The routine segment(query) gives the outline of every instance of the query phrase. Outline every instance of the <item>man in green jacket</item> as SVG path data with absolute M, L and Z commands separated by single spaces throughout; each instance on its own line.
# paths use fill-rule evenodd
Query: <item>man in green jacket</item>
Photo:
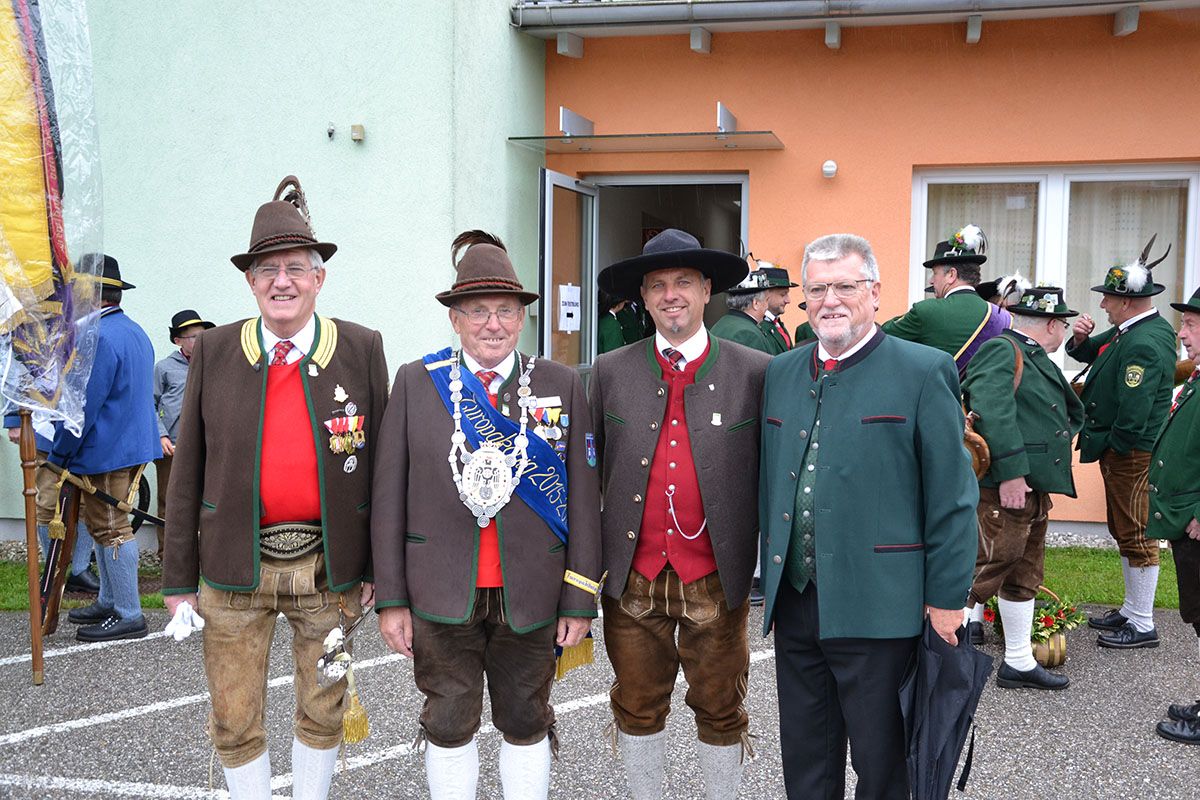
M 599 295 L 599 319 L 597 325 L 597 355 L 612 351 L 636 340 L 626 340 L 621 321 L 621 312 L 625 309 L 627 302 L 619 298 L 615 298 L 600 290 Z
M 963 387 L 968 406 L 979 416 L 974 428 L 987 442 L 991 456 L 990 470 L 980 480 L 979 541 L 974 580 L 968 602 L 972 606 L 969 627 L 973 637 L 981 624 L 984 603 L 996 594 L 1005 638 L 1005 658 L 997 673 L 997 685 L 1006 688 L 1063 689 L 1070 683 L 1067 676 L 1049 673 L 1033 659 L 1030 637 L 1035 597 L 1043 576 L 1045 538 L 1052 493 L 1076 496 L 1071 469 L 1071 440 L 1082 426 L 1083 405 L 1049 355 L 1061 347 L 1069 325 L 1065 319 L 1078 313 L 1067 308 L 1060 287 L 1040 287 L 1027 290 L 1011 309 L 1014 327 L 985 343 L 968 365 Z
M 798 288 L 799 285 L 791 281 L 786 269 L 772 265 L 768 262 L 759 261 L 760 271 L 766 276 L 769 287 L 766 291 L 767 310 L 760 326 L 781 353 L 792 349 L 794 343 L 782 322 L 782 315 L 790 301 L 790 288 Z
M 1200 369 L 1195 369 L 1180 390 L 1154 446 L 1149 469 L 1150 501 L 1146 537 L 1170 540 L 1176 567 L 1181 616 L 1185 622 L 1192 624 L 1200 637 L 1200 457 L 1200 400 L 1193 398 L 1200 383 Z M 1165 738 L 1189 744 L 1200 744 L 1200 700 L 1192 704 L 1173 704 L 1168 707 L 1168 720 L 1158 723 L 1157 732 Z M 1191 360 L 1200 359 L 1200 289 L 1196 290 L 1186 304 L 1173 302 L 1171 306 L 1182 313 L 1179 336 Z
M 811 321 L 807 320 L 796 327 L 793 338 L 795 347 L 804 342 L 813 340 L 817 337 L 812 326 Z M 801 302 L 798 307 L 801 311 L 807 311 L 807 302 Z
M 1113 327 L 1094 336 L 1095 323 L 1084 313 L 1074 325 L 1067 352 L 1072 358 L 1090 365 L 1081 397 L 1085 407 L 1085 422 L 1077 444 L 1081 463 L 1099 461 L 1105 488 L 1107 523 L 1120 551 L 1125 588 L 1124 605 L 1101 616 L 1089 618 L 1089 626 L 1103 631 L 1098 638 L 1099 646 L 1122 649 L 1158 646 L 1159 640 L 1153 621 L 1153 606 L 1159 570 L 1159 547 L 1145 538 L 1149 493 L 1147 478 L 1152 446 L 1170 407 L 1176 354 L 1174 330 L 1153 306 L 1152 297 L 1166 288 L 1152 280 L 1151 268 L 1163 259 L 1147 264 L 1153 237 L 1134 264 L 1109 268 L 1103 284 L 1091 289 L 1104 295 L 1100 304 Z
M 976 225 L 968 225 L 937 245 L 933 258 L 923 263 L 930 271 L 934 297 L 917 302 L 906 313 L 883 324 L 883 331 L 887 334 L 940 349 L 953 357 L 961 377 L 969 360 L 984 342 L 997 335 L 1009 325 L 1011 319 L 1008 313 L 980 297 L 975 289 L 981 278 L 980 267 L 986 260 L 986 237 Z
M 883 334 L 873 322 L 880 291 L 878 266 L 868 241 L 855 235 L 821 236 L 806 247 L 801 279 L 818 340 L 770 360 L 764 391 L 759 503 L 765 604 L 764 635 L 774 629 L 784 779 L 789 798 L 844 797 L 846 743 L 850 742 L 859 798 L 907 798 L 904 727 L 896 695 L 927 617 L 944 640 L 956 645 L 976 553 L 978 486 L 961 443 L 963 426 L 956 370 L 948 355 Z
M 766 276 L 759 271 L 749 273 L 743 281 L 726 291 L 727 313 L 713 325 L 711 332 L 714 336 L 736 342 L 769 355 L 777 355 L 783 351 L 760 327 L 767 308 L 766 292 L 768 285 Z

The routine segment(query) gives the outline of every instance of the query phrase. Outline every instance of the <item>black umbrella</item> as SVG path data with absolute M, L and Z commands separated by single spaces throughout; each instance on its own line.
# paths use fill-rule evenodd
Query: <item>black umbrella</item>
M 951 646 L 937 634 L 927 617 L 912 665 L 898 691 L 905 725 L 909 790 L 912 800 L 944 800 L 948 797 L 958 761 L 968 734 L 973 728 L 973 717 L 986 682 L 991 672 L 993 659 L 971 645 L 965 627 L 958 629 L 958 646 Z M 958 788 L 963 791 L 970 770 L 974 734 Z

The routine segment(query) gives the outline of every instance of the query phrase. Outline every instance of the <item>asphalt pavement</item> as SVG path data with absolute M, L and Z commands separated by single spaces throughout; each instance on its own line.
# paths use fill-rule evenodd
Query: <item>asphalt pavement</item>
M 60 631 L 46 641 L 45 685 L 31 686 L 27 616 L 7 612 L 0 619 L 0 798 L 227 798 L 204 728 L 208 705 L 198 635 L 178 644 L 159 633 L 140 641 L 80 646 L 64 616 Z M 974 771 L 963 798 L 1029 799 L 1196 798 L 1200 781 L 1200 748 L 1166 742 L 1152 732 L 1168 703 L 1200 698 L 1200 664 L 1195 633 L 1170 610 L 1155 614 L 1163 642 L 1158 649 L 1126 652 L 1098 649 L 1086 627 L 1069 633 L 1066 671 L 1073 683 L 1066 691 L 1001 690 L 990 682 L 978 710 Z M 411 749 L 422 699 L 412 683 L 410 662 L 387 651 L 371 619 L 357 635 L 358 684 L 371 721 L 371 737 L 346 749 L 345 769 L 334 776 L 332 798 L 427 798 L 421 756 Z M 611 677 L 598 624 L 597 663 L 575 671 L 556 686 L 552 698 L 559 722 L 561 758 L 553 767 L 551 797 L 626 798 L 621 763 L 615 759 L 604 730 L 611 719 L 606 698 Z M 740 797 L 783 798 L 772 642 L 754 633 L 761 627 L 761 610 L 754 609 L 750 619 L 752 662 L 748 705 L 758 758 L 747 767 Z M 276 797 L 290 797 L 290 751 L 292 706 L 290 630 L 279 620 L 270 668 L 268 721 Z M 680 678 L 669 723 L 668 798 L 705 798 L 693 747 L 694 725 Z M 481 771 L 479 798 L 502 798 L 495 766 L 500 736 L 491 726 L 486 724 L 480 735 Z M 148 613 L 152 631 L 162 631 L 167 616 L 162 611 Z M 1001 645 L 990 631 L 985 650 L 999 659 Z

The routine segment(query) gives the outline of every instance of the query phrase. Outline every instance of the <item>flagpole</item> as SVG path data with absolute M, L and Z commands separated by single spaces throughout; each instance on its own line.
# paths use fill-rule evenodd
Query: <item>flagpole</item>
M 30 410 L 23 408 L 19 410 L 20 426 L 19 451 L 24 482 L 25 523 L 27 550 L 27 578 L 29 593 L 29 604 L 32 663 L 32 681 L 34 685 L 42 685 L 44 676 L 41 607 L 38 555 L 39 551 L 36 526 L 36 446 Z

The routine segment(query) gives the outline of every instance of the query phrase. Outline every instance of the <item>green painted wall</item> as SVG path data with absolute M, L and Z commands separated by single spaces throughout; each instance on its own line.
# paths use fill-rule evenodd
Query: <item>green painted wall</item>
M 493 231 L 505 239 L 524 285 L 537 287 L 539 154 L 508 144 L 507 136 L 541 132 L 544 124 L 544 42 L 516 32 L 509 25 L 507 4 L 493 0 L 407 0 L 400 2 L 327 3 L 308 0 L 215 0 L 163 3 L 140 0 L 91 0 L 89 7 L 103 174 L 105 250 L 120 260 L 124 277 L 139 287 L 125 295 L 125 311 L 147 330 L 161 359 L 173 349 L 166 335 L 172 313 L 191 306 L 220 324 L 257 313 L 249 287 L 228 258 L 247 248 L 253 215 L 285 174 L 295 173 L 304 186 L 318 237 L 339 244 L 318 303 L 318 311 L 380 329 L 391 370 L 453 340 L 446 310 L 432 298 L 454 280 L 448 248 L 455 233 L 471 227 Z M 0 479 L 11 489 L 0 494 L 0 517 L 21 514 L 16 448 L 10 446 L 9 457 L 0 461 Z M 365 142 L 351 142 L 350 125 L 365 125 Z M 535 332 L 527 328 L 522 346 L 535 348 Z

